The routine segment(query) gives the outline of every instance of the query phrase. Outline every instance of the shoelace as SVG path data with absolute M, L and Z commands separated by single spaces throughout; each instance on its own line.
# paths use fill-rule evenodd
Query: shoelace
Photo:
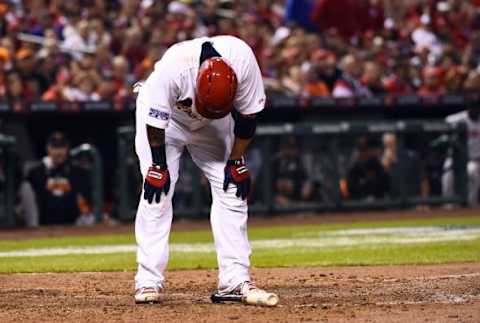
M 239 286 L 239 291 L 237 292 L 241 294 L 243 290 L 245 285 L 248 287 L 247 291 L 253 291 L 251 290 L 258 292 L 263 292 L 263 290 L 262 290 L 256 286 L 256 284 L 252 282 L 245 282 Z
M 158 290 L 156 288 L 152 287 L 144 287 L 140 288 L 137 292 L 137 294 L 142 294 L 146 292 L 148 293 L 153 292 L 158 292 Z

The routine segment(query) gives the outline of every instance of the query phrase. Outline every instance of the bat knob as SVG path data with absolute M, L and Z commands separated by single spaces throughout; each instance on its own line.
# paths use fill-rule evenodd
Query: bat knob
M 210 298 L 211 302 L 216 304 L 221 303 L 221 300 L 215 295 L 217 294 L 212 294 Z

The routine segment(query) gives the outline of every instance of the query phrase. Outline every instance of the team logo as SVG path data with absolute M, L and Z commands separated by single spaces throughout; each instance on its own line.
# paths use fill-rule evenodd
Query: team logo
M 187 114 L 190 118 L 198 120 L 204 120 L 201 116 L 197 114 L 194 107 L 193 106 L 193 101 L 191 98 L 187 98 L 187 99 L 179 101 L 176 102 L 176 107 L 181 111 L 182 111 Z
M 159 109 L 150 108 L 149 112 L 149 116 L 157 119 L 166 121 L 169 120 L 169 113 L 158 110 Z

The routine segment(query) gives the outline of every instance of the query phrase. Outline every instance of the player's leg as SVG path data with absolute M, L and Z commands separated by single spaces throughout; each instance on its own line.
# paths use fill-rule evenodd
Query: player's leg
M 442 185 L 442 192 L 443 196 L 448 197 L 450 197 L 454 195 L 454 173 L 452 168 L 453 162 L 452 158 L 448 158 L 445 160 L 444 167 L 443 165 L 444 172 L 442 175 L 441 181 Z
M 172 197 L 174 192 L 175 184 L 178 178 L 179 160 L 184 149 L 184 143 L 179 137 L 174 126 L 171 123 L 166 133 L 166 157 L 171 179 L 171 186 L 167 196 L 162 196 L 160 203 L 154 203 L 150 204 L 143 197 L 143 191 L 141 196 L 136 216 L 135 227 L 135 234 L 138 247 L 137 254 L 138 271 L 135 277 L 135 286 L 137 290 L 146 287 L 163 288 L 165 278 L 164 273 L 166 269 L 168 260 L 168 242 L 173 214 L 172 209 Z M 151 162 L 151 155 L 142 156 L 139 152 L 140 165 L 143 178 Z
M 219 290 L 233 289 L 241 283 L 250 280 L 248 269 L 250 264 L 249 259 L 251 251 L 247 234 L 247 225 L 248 209 L 247 202 L 235 196 L 236 190 L 232 184 L 227 191 L 223 192 L 224 168 L 231 149 L 233 138 L 232 126 L 234 121 L 228 118 L 214 121 L 209 125 L 191 134 L 193 139 L 187 147 L 196 165 L 204 172 L 210 183 L 213 201 L 211 209 L 210 219 L 216 248 L 219 268 Z
M 219 278 L 218 291 L 212 295 L 212 302 L 234 301 L 254 305 L 276 306 L 279 301 L 278 296 L 257 287 L 250 281 L 249 268 L 250 264 L 249 259 L 251 252 L 247 234 L 248 206 L 246 200 L 236 197 L 236 187 L 231 184 L 226 193 L 223 191 L 224 169 L 227 160 L 233 143 L 233 119 L 228 118 L 212 122 L 212 124 L 192 134 L 193 138 L 188 147 L 194 161 L 202 170 L 209 180 L 213 199 L 210 217 L 215 243 L 219 268 Z
M 479 205 L 478 196 L 479 191 L 480 187 L 480 163 L 476 161 L 469 161 L 467 165 L 467 172 L 469 184 L 468 186 L 469 190 L 468 197 L 469 206 L 475 207 Z

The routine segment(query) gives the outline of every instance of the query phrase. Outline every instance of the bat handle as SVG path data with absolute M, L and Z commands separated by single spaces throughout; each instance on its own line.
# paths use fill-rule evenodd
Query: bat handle
M 212 302 L 213 303 L 217 303 L 215 304 L 226 302 L 244 302 L 244 297 L 241 295 L 222 295 L 215 293 L 213 294 L 212 294 L 210 298 Z

